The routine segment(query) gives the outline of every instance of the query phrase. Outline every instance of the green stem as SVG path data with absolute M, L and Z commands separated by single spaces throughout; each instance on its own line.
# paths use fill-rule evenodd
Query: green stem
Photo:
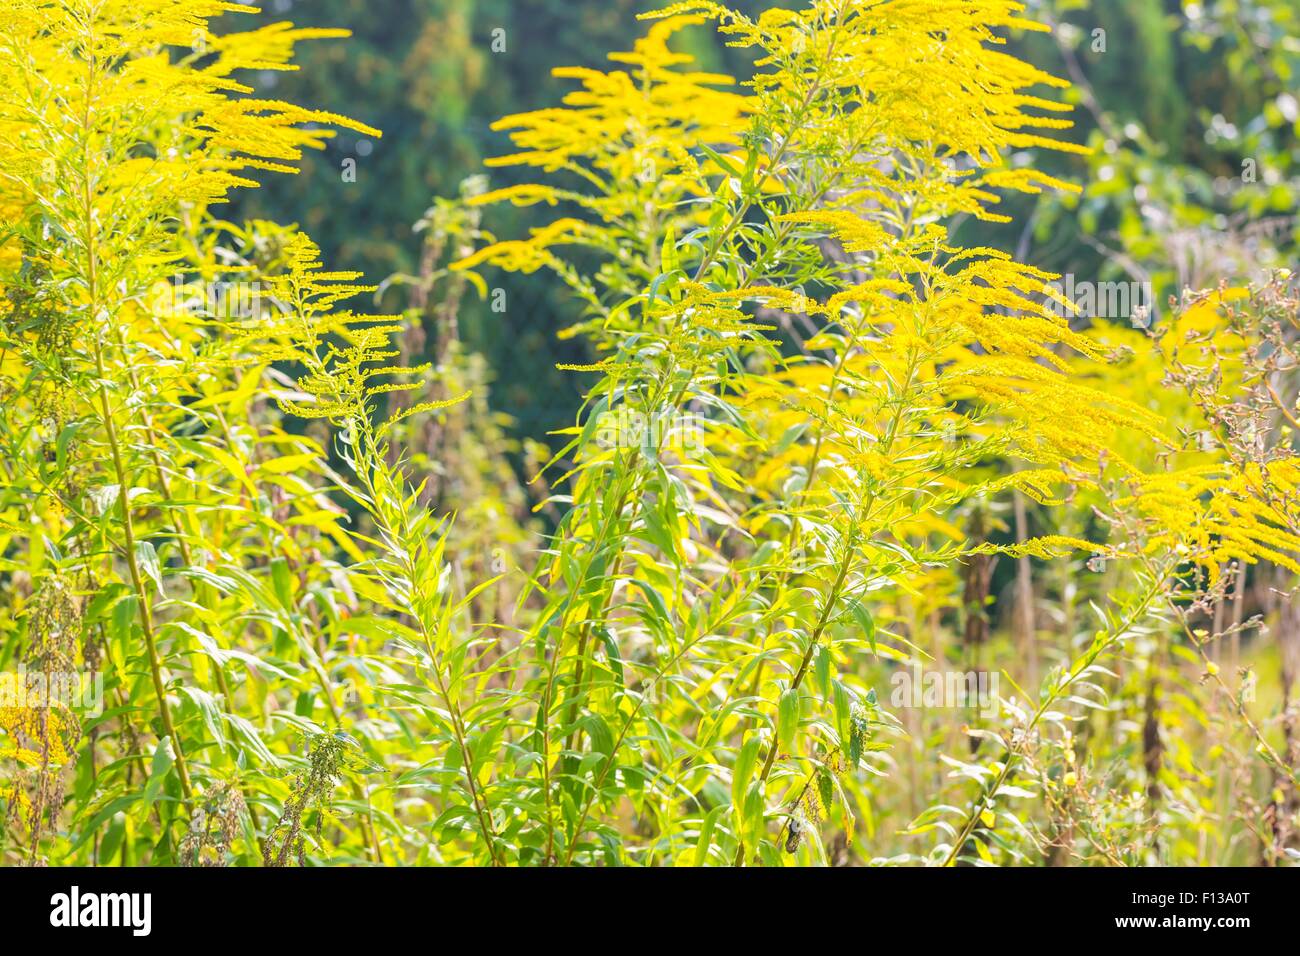
M 125 557 L 138 609 L 139 622 L 144 636 L 152 681 L 156 696 L 159 715 L 165 734 L 172 742 L 176 767 L 183 795 L 187 803 L 193 799 L 191 780 L 181 741 L 177 735 L 162 676 L 162 667 L 152 620 L 151 601 L 144 586 L 137 558 L 135 531 L 131 512 L 129 475 L 124 461 L 108 395 L 102 344 L 96 336 L 95 361 L 100 380 L 99 391 L 100 413 L 107 436 L 117 484 L 123 531 Z
M 1099 657 L 1119 640 L 1139 621 L 1164 586 L 1171 569 L 1167 568 L 1153 577 L 1152 584 L 1121 625 L 1111 631 L 1100 641 L 1095 641 L 1088 651 L 1076 661 L 1069 671 L 1041 701 L 1038 707 L 1025 727 L 1023 732 L 1026 737 L 1031 734 L 1047 711 Z M 1022 754 L 1009 748 L 1007 756 L 993 782 L 976 799 L 942 865 L 946 867 L 954 864 L 982 815 L 1007 780 Z

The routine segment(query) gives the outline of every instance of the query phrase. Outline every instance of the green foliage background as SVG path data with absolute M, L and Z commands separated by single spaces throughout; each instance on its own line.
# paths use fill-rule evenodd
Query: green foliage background
M 299 50 L 300 71 L 266 76 L 272 95 L 351 112 L 385 132 L 375 143 L 346 132 L 304 163 L 300 176 L 273 178 L 259 191 L 238 195 L 234 217 L 297 221 L 319 241 L 328 260 L 377 278 L 414 268 L 420 245 L 410 226 L 435 196 L 455 196 L 460 180 L 481 170 L 483 158 L 508 151 L 506 138 L 489 127 L 497 117 L 556 103 L 570 85 L 549 75 L 559 66 L 604 67 L 604 51 L 628 49 L 642 28 L 635 15 L 654 7 L 643 0 L 257 0 L 267 14 L 306 26 L 342 26 L 354 31 L 351 41 L 306 44 Z M 1016 223 L 999 230 L 975 223 L 981 242 L 1020 252 L 1045 268 L 1102 282 L 1123 278 L 1114 260 L 1097 246 L 1155 259 L 1165 217 L 1194 226 L 1221 227 L 1206 209 L 1231 212 L 1235 204 L 1215 181 L 1240 175 L 1245 156 L 1279 175 L 1275 189 L 1251 191 L 1252 216 L 1293 215 L 1298 194 L 1295 119 L 1279 112 L 1276 99 L 1295 87 L 1294 27 L 1300 20 L 1300 0 L 1238 0 L 1187 5 L 1174 0 L 1030 0 L 1030 15 L 1072 25 L 1062 39 L 1074 42 L 1077 67 L 1110 125 L 1110 137 L 1086 102 L 1076 112 L 1075 140 L 1099 146 L 1096 158 L 1044 157 L 1043 168 L 1087 184 L 1082 200 L 1044 202 L 1037 217 L 1015 208 Z M 568 425 L 582 386 L 555 364 L 586 361 L 580 342 L 557 342 L 555 332 L 569 323 L 558 281 L 547 273 L 497 276 L 508 310 L 498 315 L 473 296 L 463 304 L 460 329 L 468 347 L 486 356 L 497 380 L 491 403 L 514 417 L 517 436 L 543 440 L 547 431 Z M 681 39 L 704 68 L 743 74 L 740 52 L 723 48 L 708 31 L 690 31 Z M 1012 41 L 1028 59 L 1062 75 L 1072 75 L 1055 37 L 1035 36 Z M 501 235 L 520 235 L 543 214 L 498 206 L 486 226 Z M 1157 271 L 1158 298 L 1179 292 L 1175 276 Z M 357 160 L 357 182 L 341 183 L 341 166 L 347 157 Z M 735 8 L 752 15 L 774 4 L 747 0 Z M 510 185 L 512 171 L 493 171 L 493 185 Z M 1091 49 L 1097 29 L 1105 30 L 1105 52 Z M 497 29 L 504 30 L 505 51 L 492 49 Z M 1133 193 L 1145 185 L 1146 207 Z

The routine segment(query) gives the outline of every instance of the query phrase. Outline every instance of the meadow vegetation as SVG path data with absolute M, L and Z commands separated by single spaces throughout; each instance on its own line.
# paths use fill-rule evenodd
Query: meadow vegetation
M 1288 864 L 1300 856 L 1300 297 L 1285 263 L 1289 237 L 1121 322 L 1082 314 L 1053 274 L 994 241 L 1025 207 L 1046 220 L 1095 184 L 1058 175 L 1061 156 L 1093 171 L 1134 156 L 1073 138 L 1073 103 L 1095 106 L 1080 76 L 1060 77 L 1014 54 L 1007 42 L 1051 27 L 1015 0 L 822 0 L 752 16 L 703 0 L 647 12 L 633 49 L 556 75 L 570 90 L 553 106 L 500 119 L 514 147 L 422 219 L 415 272 L 371 279 L 331 262 L 299 227 L 222 217 L 230 196 L 295 169 L 340 130 L 379 138 L 367 122 L 258 95 L 256 76 L 293 69 L 297 44 L 346 44 L 346 31 L 246 23 L 258 9 L 223 0 L 8 0 L 0 14 L 0 664 L 28 691 L 72 675 L 97 693 L 0 699 L 0 860 L 7 864 L 304 865 L 1051 865 Z M 585 392 L 568 429 L 520 444 L 491 398 L 490 372 L 458 332 L 462 304 L 497 294 L 502 273 L 562 282 Z M 741 78 L 699 69 L 680 39 L 710 30 L 753 63 Z M 1152 235 L 1131 233 L 1119 259 L 1172 258 Z M 492 231 L 507 206 L 542 214 L 541 225 L 511 234 Z M 1270 163 L 1295 147 L 1282 122 Z

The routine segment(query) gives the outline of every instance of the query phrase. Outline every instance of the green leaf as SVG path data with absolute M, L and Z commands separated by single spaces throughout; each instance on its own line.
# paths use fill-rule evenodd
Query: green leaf
M 139 569 L 153 581 L 157 588 L 160 596 L 165 596 L 162 579 L 161 566 L 158 556 L 154 547 L 150 542 L 142 541 L 136 543 L 136 562 Z
M 615 675 L 620 689 L 625 685 L 625 674 L 619 646 L 613 634 L 605 626 L 600 626 L 595 630 L 605 649 L 609 666 Z
M 747 172 L 742 170 L 732 162 L 704 143 L 699 143 L 699 148 L 723 170 L 734 178 L 743 180 L 747 178 Z
M 858 601 L 854 601 L 850 608 L 852 614 L 868 641 L 873 653 L 878 653 L 876 642 L 876 626 L 873 618 L 869 611 Z
M 222 710 L 216 698 L 200 688 L 182 685 L 180 691 L 192 700 L 200 712 L 205 726 L 220 750 L 224 752 L 227 746 Z
M 788 752 L 792 750 L 799 722 L 799 711 L 800 705 L 798 691 L 793 688 L 789 688 L 781 696 L 778 706 L 778 713 L 777 734 L 781 749 Z
M 150 775 L 145 787 L 143 798 L 143 802 L 146 808 L 151 807 L 160 794 L 167 775 L 174 765 L 175 758 L 170 737 L 161 737 L 155 748 L 151 764 Z
M 831 666 L 831 650 L 823 644 L 817 649 L 815 661 L 815 672 L 818 686 L 824 698 L 829 697 L 831 686 L 830 678 Z
M 705 816 L 702 822 L 693 857 L 692 865 L 698 867 L 707 862 L 709 849 L 712 843 L 712 835 L 718 818 L 724 810 L 724 806 L 718 806 L 709 811 Z
M 599 715 L 591 714 L 583 718 L 580 723 L 591 739 L 593 751 L 607 757 L 614 751 L 614 737 L 605 721 Z
M 679 271 L 680 265 L 677 247 L 675 228 L 670 223 L 665 232 L 661 250 L 661 272 L 666 274 Z
M 733 802 L 737 809 L 743 807 L 743 799 L 756 765 L 760 742 L 758 737 L 751 734 L 746 738 L 739 751 L 733 771 L 732 782 L 732 794 Z

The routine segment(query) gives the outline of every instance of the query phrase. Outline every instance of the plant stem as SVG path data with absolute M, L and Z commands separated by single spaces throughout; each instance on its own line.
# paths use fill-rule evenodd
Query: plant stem
M 1079 658 L 1049 693 L 1042 697 L 1038 707 L 1023 730 L 1025 737 L 1033 732 L 1046 712 L 1095 660 L 1118 641 L 1140 620 L 1163 587 L 1172 570 L 1172 565 L 1153 577 L 1151 585 L 1121 625 L 1113 629 L 1100 641 L 1096 640 L 1085 654 Z M 957 859 L 990 800 L 994 799 L 1009 777 L 1021 754 L 1008 745 L 1008 753 L 991 785 L 977 798 L 942 865 L 951 866 Z
M 138 609 L 138 617 L 145 640 L 152 682 L 154 687 L 160 719 L 166 736 L 171 739 L 177 771 L 183 795 L 187 803 L 193 800 L 191 780 L 182 745 L 176 731 L 161 672 L 161 662 L 152 621 L 151 600 L 145 589 L 138 562 L 134 526 L 131 512 L 129 475 L 124 461 L 107 391 L 107 378 L 101 342 L 97 335 L 95 343 L 95 361 L 100 380 L 98 391 L 102 423 L 107 435 L 117 485 L 123 531 L 125 557 Z

